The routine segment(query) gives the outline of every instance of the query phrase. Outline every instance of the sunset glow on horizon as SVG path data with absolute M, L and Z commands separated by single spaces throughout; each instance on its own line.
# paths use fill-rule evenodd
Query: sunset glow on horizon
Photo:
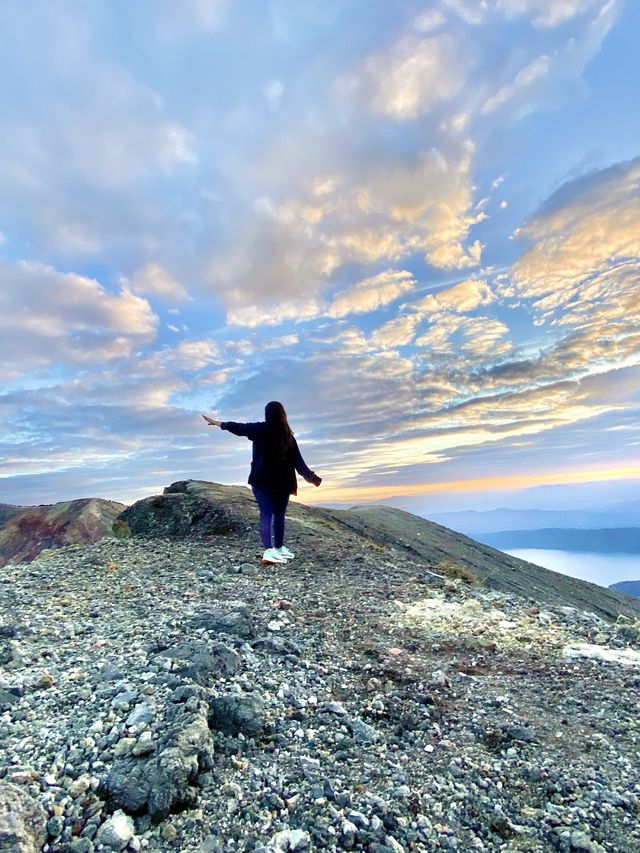
M 331 501 L 366 503 L 380 501 L 394 497 L 404 497 L 453 492 L 486 491 L 492 490 L 505 491 L 539 486 L 607 482 L 621 480 L 640 480 L 640 464 L 633 466 L 599 470 L 552 472 L 543 472 L 536 474 L 507 476 L 443 482 L 408 484 L 396 488 L 389 486 L 377 489 L 370 487 L 343 489 L 338 488 L 332 489 L 329 484 L 323 489 L 321 498 L 312 489 L 306 489 L 304 495 L 299 498 L 302 502 L 313 505 Z

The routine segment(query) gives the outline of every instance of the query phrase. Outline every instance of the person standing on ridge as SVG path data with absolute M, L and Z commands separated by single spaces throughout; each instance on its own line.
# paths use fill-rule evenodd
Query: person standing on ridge
M 308 482 L 318 487 L 323 479 L 309 469 L 303 459 L 294 436 L 289 426 L 286 412 L 281 402 L 271 401 L 265 405 L 265 421 L 244 423 L 216 420 L 206 415 L 201 415 L 210 426 L 217 426 L 239 436 L 244 436 L 253 442 L 251 468 L 248 480 L 260 509 L 260 535 L 265 549 L 262 559 L 263 564 L 285 563 L 295 556 L 284 544 L 285 514 L 290 494 L 297 495 L 296 471 Z M 272 547 L 271 525 L 273 520 L 274 543 Z

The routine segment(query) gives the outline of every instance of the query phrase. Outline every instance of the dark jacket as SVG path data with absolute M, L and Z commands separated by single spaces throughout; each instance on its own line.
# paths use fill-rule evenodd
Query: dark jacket
M 302 457 L 295 436 L 284 460 L 274 460 L 267 441 L 267 425 L 265 421 L 259 422 L 242 423 L 229 421 L 220 423 L 221 429 L 227 430 L 238 436 L 244 436 L 253 442 L 251 468 L 248 480 L 250 485 L 274 491 L 297 495 L 297 487 L 296 470 L 307 482 L 315 483 L 322 479 L 308 468 Z

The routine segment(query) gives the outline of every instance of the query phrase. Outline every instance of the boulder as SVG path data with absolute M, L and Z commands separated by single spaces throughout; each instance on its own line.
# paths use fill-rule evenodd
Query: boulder
M 258 737 L 265 731 L 265 722 L 263 714 L 264 702 L 258 694 L 231 694 L 209 699 L 209 711 L 208 720 L 210 727 L 228 735 L 237 735 L 241 733 L 246 737 Z
M 0 781 L 0 853 L 38 853 L 46 840 L 47 833 L 46 828 L 47 816 L 44 808 L 22 788 L 11 783 Z
M 175 674 L 184 676 L 203 686 L 209 685 L 219 675 L 231 675 L 238 671 L 242 663 L 242 657 L 235 650 L 221 642 L 205 642 L 196 640 L 179 642 L 160 652 L 159 656 L 182 662 L 182 665 L 175 666 L 171 669 Z
M 231 499 L 212 484 L 195 481 L 180 481 L 164 489 L 163 494 L 149 497 L 138 501 L 121 513 L 115 527 L 116 533 L 122 536 L 163 537 L 174 538 L 220 536 L 241 533 L 249 529 L 252 522 L 248 517 L 249 496 L 239 502 Z
M 251 612 L 249 606 L 243 601 L 226 601 L 213 608 L 204 609 L 193 616 L 190 621 L 191 626 L 198 629 L 204 629 L 214 634 L 224 633 L 246 639 L 252 639 L 255 634 Z
M 197 799 L 198 775 L 212 767 L 213 743 L 206 718 L 201 710 L 190 712 L 184 704 L 168 706 L 168 717 L 158 729 L 159 736 L 152 751 L 141 754 L 129 753 L 116 759 L 101 786 L 101 790 L 111 806 L 118 808 L 130 815 L 148 814 L 153 821 L 162 820 L 172 813 L 194 805 Z

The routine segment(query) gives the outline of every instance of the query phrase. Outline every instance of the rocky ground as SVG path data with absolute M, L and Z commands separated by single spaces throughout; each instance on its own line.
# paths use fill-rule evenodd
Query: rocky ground
M 300 525 L 289 530 L 286 541 L 297 557 L 285 566 L 262 567 L 257 534 L 218 536 L 210 540 L 114 539 L 42 553 L 33 563 L 0 568 L 0 851 L 89 853 L 95 850 L 201 851 L 355 850 L 370 851 L 637 851 L 640 847 L 639 626 L 627 618 L 613 624 L 569 607 L 547 606 L 444 575 L 451 567 L 426 566 L 400 549 L 351 537 L 316 539 Z

